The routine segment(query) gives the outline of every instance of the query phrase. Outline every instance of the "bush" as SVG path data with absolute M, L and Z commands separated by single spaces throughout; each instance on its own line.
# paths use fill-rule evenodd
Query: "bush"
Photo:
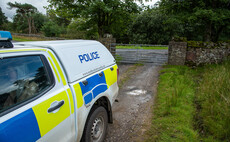
M 81 39 L 85 39 L 85 33 L 86 35 L 85 31 L 82 31 L 81 28 L 81 24 L 84 23 L 80 20 L 76 21 L 74 21 L 69 24 L 67 28 L 67 33 L 66 37 L 68 38 Z
M 63 31 L 62 27 L 59 26 L 55 23 L 51 21 L 50 21 L 48 22 L 47 22 L 43 25 L 42 30 L 43 31 L 45 36 L 48 37 L 55 37 L 59 36 L 60 33 L 61 35 L 62 29 Z
M 174 34 L 176 29 L 180 28 L 179 27 L 178 24 L 175 29 L 175 23 L 172 25 L 171 23 L 167 23 L 164 21 L 167 21 L 168 17 L 160 12 L 158 9 L 151 9 L 153 10 L 149 10 L 142 13 L 135 18 L 134 19 L 132 23 L 129 27 L 129 37 L 131 41 L 131 43 L 146 44 L 168 44 L 168 43 L 171 39 L 171 38 Z
M 67 34 L 63 35 L 65 38 L 76 39 L 98 39 L 99 37 L 98 33 L 97 32 L 96 27 L 92 27 L 90 28 L 88 27 L 85 19 L 79 18 L 77 19 L 76 19 L 70 23 L 67 27 Z

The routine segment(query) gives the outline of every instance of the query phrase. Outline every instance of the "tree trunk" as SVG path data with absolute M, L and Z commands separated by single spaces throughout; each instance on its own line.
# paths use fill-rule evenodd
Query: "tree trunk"
M 219 37 L 225 27 L 226 26 L 220 26 L 215 33 L 216 34 L 212 34 L 212 41 L 217 42 L 219 39 Z
M 32 19 L 32 31 L 35 35 L 37 32 L 34 22 L 34 19 Z
M 98 26 L 98 33 L 100 38 L 104 37 L 103 36 L 103 30 L 101 26 L 99 24 Z
M 205 28 L 204 39 L 202 39 L 206 42 L 210 42 L 211 41 L 212 27 L 211 22 L 207 23 Z
M 103 24 L 103 18 L 104 18 L 101 12 L 98 12 L 98 20 L 97 24 L 99 37 L 102 38 L 104 33 Z
M 31 34 L 31 17 L 27 17 L 28 25 L 29 30 L 28 28 L 29 31 L 29 34 Z

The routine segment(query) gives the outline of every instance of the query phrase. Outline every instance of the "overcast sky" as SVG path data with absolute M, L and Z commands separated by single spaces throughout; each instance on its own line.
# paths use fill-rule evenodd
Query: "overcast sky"
M 12 19 L 16 12 L 16 10 L 14 9 L 11 10 L 7 8 L 10 7 L 6 4 L 9 2 L 10 2 L 14 3 L 15 1 L 19 3 L 23 3 L 21 4 L 27 3 L 31 4 L 37 8 L 39 12 L 43 12 L 41 13 L 46 14 L 46 12 L 44 8 L 43 7 L 43 6 L 47 6 L 49 3 L 48 4 L 47 0 L 0 0 L 0 6 L 2 9 L 3 13 L 5 13 L 5 16 Z
M 3 13 L 5 13 L 5 16 L 8 17 L 8 20 L 12 21 L 13 15 L 14 17 L 16 10 L 14 9 L 10 10 L 8 9 L 9 5 L 8 7 L 7 3 L 10 2 L 14 3 L 15 1 L 19 3 L 27 3 L 31 4 L 37 8 L 39 12 L 44 13 L 42 14 L 46 14 L 46 10 L 42 7 L 45 6 L 46 6 L 50 3 L 47 2 L 47 0 L 0 0 L 0 6 L 2 9 Z M 153 0 L 149 2 L 144 2 L 146 6 L 147 5 L 153 5 L 159 0 Z

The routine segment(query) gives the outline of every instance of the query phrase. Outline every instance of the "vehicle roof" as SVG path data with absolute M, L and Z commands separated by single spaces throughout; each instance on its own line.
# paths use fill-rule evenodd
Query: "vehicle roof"
M 16 48 L 21 47 L 26 47 L 24 48 L 33 47 L 37 47 L 50 48 L 55 50 L 55 49 L 65 46 L 76 46 L 74 47 L 79 46 L 86 45 L 98 43 L 98 41 L 92 40 L 54 40 L 52 41 L 35 41 L 21 42 L 12 43 L 14 44 Z
M 74 82 L 74 81 L 84 77 L 85 76 L 91 75 L 92 73 L 97 72 L 104 68 L 108 67 L 116 63 L 115 59 L 113 57 L 110 52 L 106 49 L 106 47 L 99 42 L 98 41 L 90 40 L 61 40 L 57 41 L 40 41 L 26 42 L 22 42 L 14 43 L 15 48 L 28 48 L 39 47 L 43 48 L 50 49 L 54 52 L 64 68 L 65 71 L 67 75 L 68 81 L 69 82 Z M 94 60 L 86 61 L 88 62 L 79 60 L 80 56 L 86 55 L 85 57 L 91 58 L 93 52 L 97 52 L 99 58 L 98 58 Z

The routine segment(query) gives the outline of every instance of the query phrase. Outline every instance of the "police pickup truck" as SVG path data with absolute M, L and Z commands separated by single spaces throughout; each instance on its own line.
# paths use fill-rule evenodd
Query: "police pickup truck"
M 35 141 L 44 142 L 71 142 L 76 141 L 97 142 L 101 142 L 105 137 L 108 123 L 112 123 L 112 105 L 118 93 L 118 68 L 113 57 L 107 49 L 100 42 L 89 40 L 66 40 L 62 41 L 49 41 L 27 42 L 21 42 L 14 44 L 14 48 L 4 48 L 0 49 L 0 142 L 31 142 Z

